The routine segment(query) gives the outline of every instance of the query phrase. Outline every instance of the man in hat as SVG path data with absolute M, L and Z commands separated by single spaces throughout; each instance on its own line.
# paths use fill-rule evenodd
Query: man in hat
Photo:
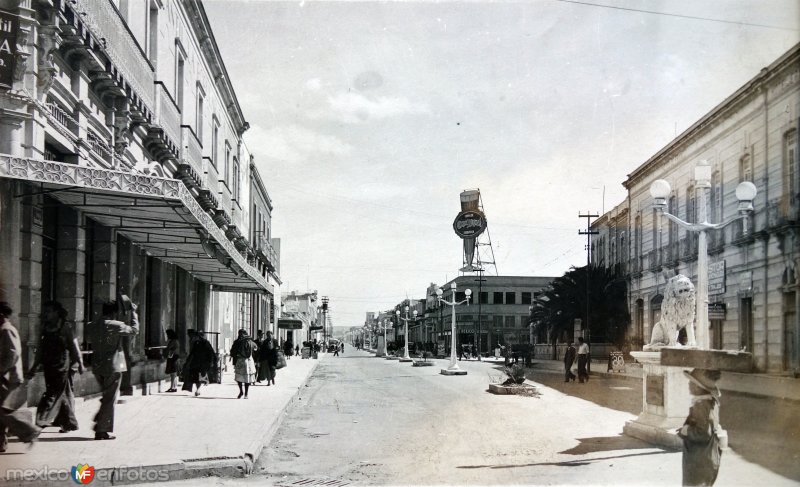
M 122 373 L 128 370 L 123 348 L 123 337 L 138 334 L 139 325 L 136 305 L 129 300 L 121 306 L 115 301 L 104 303 L 102 307 L 102 316 L 93 322 L 90 331 L 90 339 L 92 346 L 92 371 L 101 387 L 102 393 L 99 410 L 95 416 L 95 440 L 108 440 L 116 438 L 111 434 L 114 424 L 114 410 L 117 399 L 122 378 Z M 129 315 L 130 325 L 122 321 Z
M 682 464 L 683 485 L 700 486 L 710 486 L 715 482 L 720 464 L 721 449 L 718 434 L 719 426 L 719 403 L 720 393 L 716 383 L 722 374 L 718 370 L 694 369 L 690 372 L 684 371 L 685 375 L 689 378 L 689 391 L 692 396 L 692 405 L 684 425 L 679 429 L 677 434 L 683 439 L 684 446 Z

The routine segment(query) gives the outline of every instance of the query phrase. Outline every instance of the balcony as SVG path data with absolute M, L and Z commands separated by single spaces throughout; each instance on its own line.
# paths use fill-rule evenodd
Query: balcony
M 708 253 L 712 255 L 721 253 L 724 249 L 725 243 L 725 234 L 723 229 L 719 229 L 715 230 L 710 230 L 706 232 L 707 236 L 707 245 Z
M 646 258 L 648 269 L 653 272 L 659 272 L 661 269 L 661 254 L 660 249 L 654 249 L 646 254 Z
M 181 128 L 181 144 L 180 159 L 183 164 L 188 164 L 192 166 L 194 170 L 200 173 L 204 172 L 203 169 L 202 148 L 201 144 L 193 130 L 189 126 L 183 125 Z
M 679 259 L 685 262 L 689 262 L 697 259 L 698 251 L 698 240 L 696 234 L 691 234 L 684 238 L 679 241 L 680 251 L 680 255 Z
M 169 140 L 173 146 L 177 147 L 177 144 L 181 142 L 181 116 L 178 108 L 171 96 L 162 82 L 156 82 L 156 97 L 158 104 L 158 117 L 156 121 L 163 130 L 165 135 Z
M 796 226 L 798 222 L 798 198 L 794 195 L 785 195 L 780 198 L 769 203 L 767 209 L 767 226 L 769 231 L 781 234 L 790 228 Z
M 134 106 L 142 108 L 144 119 L 150 118 L 154 105 L 154 70 L 134 37 L 110 0 L 73 0 L 66 3 L 67 11 L 72 10 L 75 15 L 70 19 L 72 25 L 85 24 L 93 35 L 102 51 L 114 66 L 105 66 L 111 75 L 120 74 L 123 84 L 129 85 L 133 93 L 131 97 Z

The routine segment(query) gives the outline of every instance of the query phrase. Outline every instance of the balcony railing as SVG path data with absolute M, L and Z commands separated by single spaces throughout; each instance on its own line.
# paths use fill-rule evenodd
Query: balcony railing
M 72 0 L 71 8 L 76 11 L 98 39 L 104 40 L 104 50 L 116 68 L 124 77 L 152 114 L 154 106 L 154 71 L 129 29 L 110 0 Z
M 716 230 L 711 230 L 707 231 L 707 242 L 708 252 L 712 253 L 716 253 L 721 252 L 725 245 L 725 236 L 724 229 L 718 229 Z
M 647 260 L 648 269 L 652 271 L 657 272 L 661 267 L 661 254 L 660 249 L 654 249 L 646 254 Z
M 183 163 L 191 165 L 198 173 L 203 173 L 202 149 L 199 141 L 189 126 L 181 126 L 181 159 Z
M 182 142 L 181 135 L 181 122 L 180 113 L 178 109 L 163 83 L 158 82 L 156 88 L 156 94 L 158 102 L 158 118 L 157 122 L 163 129 L 166 136 L 170 138 L 173 144 L 177 145 Z

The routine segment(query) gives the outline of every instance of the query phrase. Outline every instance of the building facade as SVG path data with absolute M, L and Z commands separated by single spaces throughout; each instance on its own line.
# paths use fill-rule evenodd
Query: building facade
M 127 344 L 130 370 L 124 379 L 124 388 L 156 380 L 164 373 L 161 358 L 166 328 L 176 329 L 186 352 L 186 329 L 206 330 L 219 349 L 236 328 L 253 326 L 247 304 L 253 295 L 272 296 L 276 277 L 245 235 L 249 234 L 251 156 L 241 138 L 248 126 L 229 80 L 200 0 L 127 2 L 122 0 L 0 0 L 0 24 L 10 52 L 0 65 L 0 231 L 0 298 L 11 303 L 25 349 L 24 360 L 29 361 L 38 347 L 42 303 L 54 299 L 65 305 L 90 365 L 92 344 L 88 341 L 87 324 L 99 316 L 102 303 L 124 293 L 139 305 L 141 332 Z M 77 394 L 92 393 L 97 387 L 91 375 L 83 375 L 75 386 Z M 277 268 L 277 253 L 264 256 Z
M 278 329 L 277 337 L 281 344 L 288 340 L 297 345 L 302 344 L 303 341 L 312 340 L 316 338 L 321 342 L 321 332 L 323 328 L 324 315 L 318 304 L 319 300 L 317 291 L 299 292 L 293 291 L 288 293 L 284 293 L 281 298 L 281 317 L 299 319 L 302 323 L 302 329 Z
M 667 211 L 689 222 L 697 222 L 700 191 L 705 192 L 708 221 L 716 224 L 738 216 L 737 185 L 745 180 L 754 183 L 758 191 L 748 223 L 737 221 L 723 228 L 708 232 L 710 347 L 752 351 L 758 371 L 773 373 L 796 373 L 800 368 L 800 295 L 798 288 L 800 257 L 800 237 L 797 230 L 800 219 L 800 176 L 798 172 L 798 118 L 800 114 L 800 45 L 796 45 L 631 173 L 623 184 L 629 193 L 625 202 L 593 223 L 598 232 L 592 243 L 595 264 L 625 268 L 632 324 L 628 334 L 639 343 L 648 342 L 653 325 L 659 320 L 665 280 L 676 274 L 684 274 L 696 282 L 698 237 L 666 219 L 660 222 L 649 191 L 651 183 L 659 178 L 669 182 L 673 191 L 667 199 Z M 697 187 L 693 170 L 702 160 L 710 164 L 710 188 Z
M 536 294 L 540 292 L 551 283 L 554 277 L 523 276 L 489 276 L 465 275 L 450 281 L 441 286 L 444 293 L 443 298 L 452 302 L 454 297 L 451 288 L 452 282 L 456 283 L 455 301 L 461 301 L 466 298 L 465 290 L 469 288 L 473 294 L 470 303 L 455 306 L 457 343 L 468 345 L 480 343 L 480 352 L 485 353 L 497 347 L 533 343 L 529 325 L 530 307 Z M 430 324 L 436 341 L 437 351 L 449 350 L 451 341 L 451 323 L 453 307 L 436 302 L 434 290 L 433 298 L 426 299 L 426 314 L 425 321 Z

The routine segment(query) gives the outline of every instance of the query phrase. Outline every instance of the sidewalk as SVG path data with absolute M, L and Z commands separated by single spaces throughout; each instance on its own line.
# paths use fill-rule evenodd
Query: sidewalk
M 80 431 L 59 435 L 57 428 L 46 428 L 30 452 L 13 437 L 6 453 L 0 455 L 0 481 L 6 481 L 6 485 L 63 485 L 72 466 L 86 464 L 96 469 L 94 485 L 109 485 L 113 484 L 184 479 L 212 474 L 241 475 L 250 471 L 261 450 L 280 424 L 285 410 L 298 396 L 319 361 L 292 357 L 285 368 L 277 371 L 276 386 L 255 385 L 250 387 L 249 399 L 237 399 L 238 388 L 231 372 L 224 374 L 223 383 L 204 386 L 199 397 L 184 391 L 176 393 L 156 393 L 146 396 L 123 396 L 115 411 L 115 441 L 94 441 L 93 417 L 99 406 L 99 398 L 76 402 Z M 22 470 L 30 475 L 23 480 L 12 470 Z M 320 354 L 320 360 L 325 360 L 328 354 Z M 162 382 L 162 391 L 169 387 Z

